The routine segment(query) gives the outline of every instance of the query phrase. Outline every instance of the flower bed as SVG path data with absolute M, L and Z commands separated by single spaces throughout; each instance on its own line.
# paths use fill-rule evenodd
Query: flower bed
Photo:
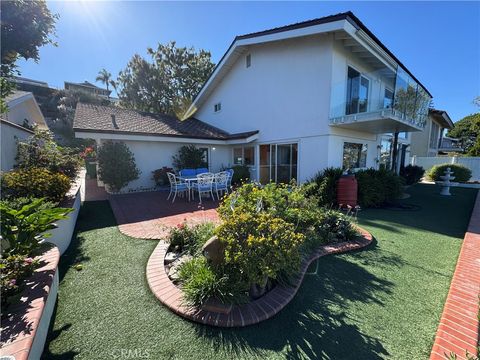
M 192 227 L 182 224 L 172 230 L 167 240 L 168 244 L 160 244 L 156 251 L 160 259 L 152 257 L 147 274 L 150 286 L 159 299 L 176 312 L 194 320 L 204 322 L 203 313 L 228 315 L 233 311 L 240 311 L 239 320 L 231 319 L 231 323 L 217 319 L 222 326 L 242 326 L 261 321 L 272 316 L 282 309 L 291 299 L 300 285 L 303 275 L 311 261 L 326 254 L 345 251 L 362 247 L 369 243 L 372 237 L 352 224 L 352 217 L 330 209 L 319 208 L 316 201 L 305 196 L 304 188 L 293 185 L 277 185 L 272 183 L 265 186 L 254 184 L 245 184 L 225 198 L 218 210 L 222 222 L 216 227 L 212 224 L 203 224 Z M 243 318 L 250 313 L 244 309 L 257 310 L 248 321 Z M 249 308 L 253 304 L 261 304 L 257 307 Z
M 361 249 L 369 245 L 373 239 L 372 235 L 363 229 L 358 228 L 361 235 L 353 241 L 321 246 L 307 258 L 302 261 L 298 274 L 289 286 L 278 284 L 263 296 L 246 304 L 236 305 L 226 305 L 215 301 L 211 301 L 200 307 L 191 306 L 185 303 L 182 290 L 171 281 L 165 267 L 164 260 L 169 248 L 169 244 L 161 241 L 151 255 L 147 265 L 147 281 L 151 290 L 160 302 L 178 315 L 195 322 L 218 327 L 242 327 L 255 324 L 268 319 L 272 317 L 280 311 L 293 299 L 299 288 L 308 267 L 313 261 L 323 256 L 342 253 Z
M 60 255 L 58 248 L 52 246 L 41 255 L 34 258 L 40 262 L 40 267 L 35 270 L 33 275 L 26 280 L 24 289 L 18 296 L 21 300 L 16 304 L 7 309 L 6 313 L 2 314 L 1 329 L 1 345 L 0 356 L 14 356 L 15 360 L 30 359 L 37 359 L 41 356 L 45 342 L 51 317 L 53 312 L 57 295 L 58 285 L 58 273 L 57 266 L 59 261 Z

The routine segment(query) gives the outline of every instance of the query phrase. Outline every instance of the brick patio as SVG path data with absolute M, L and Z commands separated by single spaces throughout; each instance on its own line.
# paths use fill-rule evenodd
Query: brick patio
M 203 199 L 203 205 L 200 206 L 197 199 L 190 202 L 183 198 L 177 198 L 174 203 L 167 200 L 168 192 L 164 191 L 153 191 L 149 192 L 115 195 L 110 195 L 109 200 L 120 230 L 123 233 L 134 238 L 151 239 L 164 239 L 168 232 L 169 228 L 185 221 L 190 224 L 196 224 L 207 221 L 218 221 L 218 215 L 216 211 L 219 202 L 208 199 Z

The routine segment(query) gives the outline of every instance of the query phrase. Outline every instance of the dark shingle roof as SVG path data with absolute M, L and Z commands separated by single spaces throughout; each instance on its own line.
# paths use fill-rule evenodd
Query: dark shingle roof
M 258 131 L 253 131 L 235 134 L 230 134 L 220 129 L 194 118 L 181 121 L 172 116 L 161 114 L 149 113 L 109 106 L 78 103 L 76 109 L 73 126 L 74 131 L 138 135 L 165 136 L 202 139 L 221 140 L 228 140 L 245 138 L 258 133 Z

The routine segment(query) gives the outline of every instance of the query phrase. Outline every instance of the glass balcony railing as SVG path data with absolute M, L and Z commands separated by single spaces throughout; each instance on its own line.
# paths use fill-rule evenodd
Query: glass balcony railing
M 332 125 L 345 124 L 352 122 L 381 120 L 387 118 L 391 120 L 389 125 L 393 131 L 409 131 L 408 126 L 411 126 L 412 130 L 422 130 L 425 126 L 431 99 L 427 92 L 402 69 L 395 72 L 385 69 L 370 73 L 363 74 L 349 67 L 346 81 L 338 83 L 332 87 L 330 121 Z M 403 124 L 400 128 L 397 123 Z

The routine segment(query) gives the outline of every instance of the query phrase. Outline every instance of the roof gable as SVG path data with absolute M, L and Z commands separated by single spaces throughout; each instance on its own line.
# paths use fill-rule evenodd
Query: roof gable
M 183 117 L 186 118 L 192 116 L 197 110 L 201 103 L 203 97 L 208 97 L 212 90 L 208 87 L 216 87 L 215 80 L 222 77 L 228 71 L 229 63 L 235 61 L 242 52 L 240 48 L 250 45 L 272 41 L 282 40 L 288 38 L 298 37 L 339 30 L 347 30 L 347 23 L 351 29 L 361 30 L 401 68 L 405 71 L 431 96 L 429 91 L 370 30 L 350 11 L 346 12 L 315 19 L 248 34 L 236 36 L 235 38 L 212 72 L 200 91 Z

